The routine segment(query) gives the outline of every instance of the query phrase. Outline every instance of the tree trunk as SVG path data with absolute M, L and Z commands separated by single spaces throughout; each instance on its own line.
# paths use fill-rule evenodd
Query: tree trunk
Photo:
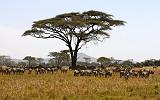
M 74 54 L 72 62 L 73 66 L 72 65 L 73 69 L 77 69 L 76 65 L 77 63 L 77 56 L 78 50 L 76 50 L 75 49 Z
M 74 50 L 74 52 L 71 48 L 70 50 L 71 60 L 71 69 L 76 69 L 77 58 L 77 54 L 78 50 Z
M 76 69 L 77 58 L 74 56 L 73 55 L 71 63 L 71 67 L 72 69 Z
M 73 50 L 71 44 L 68 44 L 69 50 L 70 50 L 71 58 L 71 69 L 78 69 L 76 68 L 77 58 L 78 49 L 80 41 L 79 38 L 75 47 L 75 50 Z
M 67 43 L 69 44 L 67 45 L 69 48 L 69 49 L 71 60 L 70 68 L 73 69 L 76 64 L 74 63 L 75 61 L 74 62 L 73 50 L 71 44 Z

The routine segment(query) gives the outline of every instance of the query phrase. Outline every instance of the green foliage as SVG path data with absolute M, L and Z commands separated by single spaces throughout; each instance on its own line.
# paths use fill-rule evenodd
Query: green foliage
M 43 58 L 36 58 L 38 64 L 42 64 L 44 60 Z
M 97 63 L 98 61 L 101 65 L 102 66 L 107 65 L 105 64 L 110 64 L 111 63 L 111 59 L 110 59 L 106 57 L 100 57 L 97 59 Z
M 55 62 L 55 65 L 59 66 L 64 65 L 68 65 L 69 67 L 70 57 L 68 53 L 68 50 L 63 50 L 59 52 L 49 52 L 49 55 L 47 56 L 54 57 L 49 61 L 54 62 Z
M 12 66 L 16 65 L 16 62 L 12 61 L 10 56 L 2 55 L 0 55 L 0 66 Z
M 22 66 L 23 67 L 27 66 L 27 63 L 25 62 L 18 62 L 18 66 Z
M 31 56 L 27 56 L 22 60 L 27 60 L 28 61 L 28 65 L 29 67 L 34 66 L 36 62 L 36 58 Z
M 129 60 L 125 60 L 127 61 L 123 61 L 121 65 L 125 67 L 134 67 L 135 64 L 131 61 Z
M 31 61 L 36 60 L 36 58 L 31 56 L 27 56 L 22 60 L 26 60 Z

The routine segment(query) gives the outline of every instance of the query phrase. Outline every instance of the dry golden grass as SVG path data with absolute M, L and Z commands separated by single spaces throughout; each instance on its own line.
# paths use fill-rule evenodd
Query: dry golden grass
M 142 78 L 130 78 L 127 80 L 121 78 L 116 74 L 113 76 L 109 78 L 97 77 L 74 77 L 72 72 L 71 71 L 65 74 L 59 73 L 61 72 L 51 75 L 53 74 L 34 75 L 36 74 L 27 75 L 29 74 L 19 75 L 0 75 L 0 99 L 3 100 L 145 100 L 160 100 L 160 75 L 154 75 L 149 78 L 144 79 Z

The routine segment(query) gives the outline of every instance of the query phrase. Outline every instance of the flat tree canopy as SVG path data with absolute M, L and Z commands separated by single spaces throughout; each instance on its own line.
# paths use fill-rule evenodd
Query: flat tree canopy
M 87 43 L 93 41 L 101 41 L 105 39 L 105 38 L 109 38 L 110 34 L 108 32 L 115 26 L 119 26 L 124 25 L 125 22 L 121 20 L 115 20 L 112 15 L 104 13 L 105 12 L 96 11 L 90 10 L 92 11 L 82 12 L 84 13 L 75 12 L 67 13 L 58 15 L 52 18 L 41 20 L 33 22 L 33 24 L 31 30 L 28 30 L 24 32 L 23 36 L 27 36 L 28 35 L 38 38 L 46 39 L 49 38 L 56 38 L 61 40 L 64 41 L 69 48 L 70 53 L 71 57 L 72 65 L 71 63 L 72 68 L 76 68 L 77 56 L 78 50 Z

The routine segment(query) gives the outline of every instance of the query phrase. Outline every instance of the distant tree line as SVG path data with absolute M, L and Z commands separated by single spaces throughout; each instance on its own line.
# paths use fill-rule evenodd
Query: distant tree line
M 10 57 L 11 56 L 1 55 L 0 56 L 0 66 L 11 66 L 16 64 L 16 62 L 12 61 Z
M 31 56 L 25 56 L 23 60 L 25 61 L 17 62 L 13 61 L 10 56 L 2 55 L 0 57 L 0 66 L 11 66 L 28 67 L 44 66 L 48 67 L 59 66 L 71 66 L 71 58 L 68 50 L 62 50 L 58 52 L 49 52 L 49 55 L 48 55 L 50 58 L 48 62 L 45 62 L 43 58 L 39 58 Z M 77 65 L 86 66 L 95 66 L 104 68 L 107 67 L 137 67 L 154 66 L 160 66 L 160 58 L 159 60 L 153 59 L 147 60 L 140 62 L 136 62 L 132 60 L 124 60 L 126 61 L 114 59 L 113 57 L 109 58 L 105 57 L 99 57 L 97 60 L 97 62 L 91 62 L 91 58 L 87 57 L 84 57 L 84 62 L 80 61 L 77 62 Z
M 134 62 L 132 59 L 123 61 L 121 60 L 117 60 L 112 57 L 110 58 L 103 57 L 99 57 L 97 60 L 97 63 L 98 61 L 102 68 L 103 67 L 113 67 L 111 66 L 118 67 L 138 67 L 153 66 L 160 66 L 160 58 L 159 60 L 153 59 L 147 60 L 140 62 Z

